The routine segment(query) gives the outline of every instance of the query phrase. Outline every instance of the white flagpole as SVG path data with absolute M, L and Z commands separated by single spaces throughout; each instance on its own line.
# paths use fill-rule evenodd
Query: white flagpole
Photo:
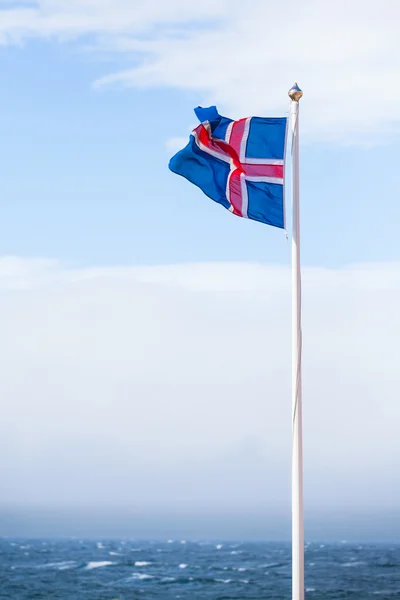
M 292 411 L 292 551 L 292 600 L 304 600 L 304 526 L 303 503 L 303 458 L 302 435 L 302 378 L 301 374 L 302 358 L 301 300 L 300 236 L 299 185 L 299 101 L 303 94 L 296 82 L 288 93 L 291 100 L 292 158 L 292 262 Z

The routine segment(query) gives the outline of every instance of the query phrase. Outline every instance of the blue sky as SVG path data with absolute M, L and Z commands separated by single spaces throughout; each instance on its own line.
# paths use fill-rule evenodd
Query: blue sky
M 0 464 L 4 491 L 2 505 L 119 506 L 245 511 L 290 511 L 290 245 L 281 231 L 233 216 L 167 169 L 172 150 L 185 142 L 195 121 L 193 106 L 217 104 L 221 113 L 236 118 L 250 115 L 281 116 L 288 108 L 287 91 L 296 79 L 305 92 L 301 104 L 301 190 L 304 311 L 305 488 L 307 509 L 391 510 L 399 505 L 397 424 L 400 417 L 397 393 L 400 383 L 398 364 L 400 266 L 398 176 L 400 122 L 397 101 L 400 92 L 398 41 L 399 6 L 397 0 L 382 0 L 378 14 L 374 1 L 338 0 L 334 3 L 248 0 L 245 19 L 240 0 L 169 1 L 155 0 L 35 0 L 14 3 L 0 1 L 0 178 L 1 208 L 0 231 L 1 396 L 7 400 L 0 424 L 0 454 L 12 457 Z
M 168 171 L 167 166 L 171 151 L 165 145 L 170 138 L 186 138 L 195 119 L 191 109 L 206 100 L 215 101 L 206 90 L 177 89 L 163 85 L 145 88 L 106 86 L 97 89 L 92 84 L 106 73 L 123 69 L 138 58 L 86 48 L 94 37 L 62 41 L 55 39 L 26 40 L 20 45 L 3 46 L 0 53 L 1 113 L 3 117 L 1 155 L 2 205 L 3 215 L 0 226 L 0 249 L 2 254 L 56 258 L 75 266 L 173 263 L 208 260 L 244 260 L 285 263 L 290 255 L 281 232 L 234 218 Z M 352 132 L 342 141 L 318 139 L 318 126 L 311 142 L 306 131 L 312 127 L 313 111 L 305 112 L 301 167 L 303 261 L 305 265 L 338 266 L 355 262 L 399 259 L 400 246 L 397 242 L 397 225 L 400 209 L 396 194 L 398 153 L 397 137 L 378 138 L 366 126 L 364 142 L 354 144 Z M 294 68 L 279 90 L 281 109 L 274 113 L 266 109 L 263 114 L 283 114 L 287 107 L 287 90 L 299 71 Z M 275 90 L 276 84 L 265 71 L 262 75 L 265 82 L 267 108 L 269 84 Z M 313 104 L 312 91 L 303 84 L 305 95 L 301 105 Z M 222 110 L 231 101 L 228 96 L 220 105 Z

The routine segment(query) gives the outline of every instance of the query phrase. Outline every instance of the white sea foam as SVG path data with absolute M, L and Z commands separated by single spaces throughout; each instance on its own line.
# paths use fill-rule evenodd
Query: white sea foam
M 148 566 L 152 564 L 151 562 L 143 561 L 136 561 L 135 564 L 136 567 L 143 567 Z
M 168 540 L 167 543 L 170 544 L 174 543 L 174 540 Z
M 75 563 L 73 563 L 71 564 L 60 565 L 58 568 L 59 572 L 60 571 L 68 570 L 76 568 L 77 564 Z
M 114 562 L 108 561 L 90 561 L 85 568 L 86 570 L 90 570 L 98 568 L 100 568 L 108 566 L 115 564 Z
M 48 563 L 43 567 L 48 568 L 56 568 L 59 570 L 66 570 L 71 569 L 76 567 L 77 565 L 76 561 L 59 561 L 61 562 Z
M 249 580 L 247 580 L 243 579 L 245 580 L 240 580 L 241 583 L 248 584 L 249 582 Z
M 154 576 L 146 574 L 140 573 L 133 573 L 132 579 L 139 580 L 145 580 L 154 579 Z
M 111 556 L 121 556 L 121 553 L 112 551 L 110 551 L 109 554 Z
M 186 540 L 181 540 L 180 544 L 181 543 L 183 545 L 187 544 L 186 543 Z
M 240 572 L 244 572 L 248 570 L 247 569 L 243 567 L 241 567 L 237 569 L 239 573 Z
M 350 562 L 344 563 L 340 566 L 345 567 L 353 567 L 363 565 L 367 564 L 366 563 L 362 561 L 355 561 L 355 560 Z
M 176 578 L 174 577 L 165 577 L 160 580 L 163 582 L 171 582 L 176 581 Z
M 187 568 L 188 565 L 187 564 L 183 564 L 183 563 L 179 565 L 180 570 L 181 569 L 183 569 Z
M 306 588 L 306 590 L 304 591 L 309 592 L 314 592 L 317 590 L 314 588 Z
M 35 565 L 35 568 L 40 569 L 50 569 L 65 570 L 75 568 L 77 565 L 76 561 L 61 561 L 57 562 L 53 562 Z
M 220 544 L 216 546 L 217 551 L 218 550 L 222 549 L 223 545 L 221 544 Z
M 215 581 L 219 583 L 228 584 L 232 582 L 232 580 L 230 579 L 215 579 Z
M 98 543 L 96 544 L 98 549 L 104 549 L 104 545 L 100 542 L 96 542 Z

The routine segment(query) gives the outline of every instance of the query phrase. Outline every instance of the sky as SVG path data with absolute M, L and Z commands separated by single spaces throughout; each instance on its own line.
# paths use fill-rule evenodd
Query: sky
M 0 337 L 2 417 L 0 421 L 1 508 L 130 510 L 166 513 L 260 515 L 260 523 L 274 515 L 290 519 L 290 245 L 282 231 L 233 216 L 168 170 L 169 157 L 185 144 L 196 121 L 192 108 L 214 104 L 228 117 L 286 115 L 290 104 L 286 92 L 296 80 L 305 92 L 301 104 L 301 199 L 304 330 L 305 497 L 308 514 L 392 514 L 400 503 L 397 388 L 400 382 L 397 353 L 400 324 L 400 264 L 398 178 L 400 119 L 398 109 L 400 55 L 397 42 L 400 7 L 396 0 L 382 0 L 379 12 L 370 0 L 333 3 L 247 0 L 245 15 L 240 1 L 132 0 L 44 0 L 20 2 L 0 0 L 0 192 L 2 197 L 0 227 Z M 386 520 L 380 534 L 391 529 Z

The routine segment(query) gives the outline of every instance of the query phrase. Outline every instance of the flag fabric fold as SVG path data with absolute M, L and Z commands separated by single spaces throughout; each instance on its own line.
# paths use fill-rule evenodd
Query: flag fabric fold
M 236 121 L 219 115 L 216 106 L 206 108 L 199 107 L 194 110 L 201 124 L 191 134 L 188 145 L 171 158 L 169 165 L 171 171 L 182 176 L 197 186 L 209 197 L 226 208 L 235 215 L 264 223 L 281 228 L 285 228 L 284 201 L 284 177 L 287 118 L 268 118 L 250 117 Z

